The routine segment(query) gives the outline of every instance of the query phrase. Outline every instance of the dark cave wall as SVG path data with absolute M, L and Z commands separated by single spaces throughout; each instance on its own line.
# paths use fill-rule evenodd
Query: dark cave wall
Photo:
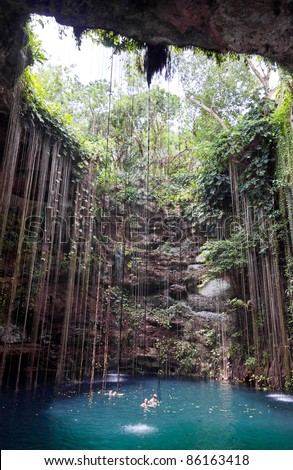
M 22 28 L 22 23 L 23 25 L 29 16 L 23 16 L 7 6 L 7 9 L 1 1 L 0 10 L 0 112 L 5 114 L 8 112 L 12 102 L 13 90 L 16 79 L 22 72 L 27 63 L 26 52 L 25 54 L 24 47 L 27 42 L 26 35 Z
M 174 44 L 182 46 L 190 45 L 221 52 L 234 51 L 242 53 L 254 53 L 263 55 L 284 64 L 289 70 L 293 70 L 293 37 L 292 33 L 293 17 L 293 0 L 248 1 L 236 0 L 156 0 L 149 1 L 110 0 L 2 0 L 0 7 L 0 88 L 2 107 L 9 103 L 9 96 L 14 78 L 20 71 L 19 67 L 20 51 L 23 41 L 21 25 L 25 23 L 31 12 L 55 17 L 61 24 L 73 26 L 78 33 L 85 29 L 100 28 L 111 30 L 151 44 Z
M 278 1 L 228 0 L 135 0 L 85 0 L 81 1 L 75 0 L 4 0 L 3 6 L 7 12 L 16 12 L 24 17 L 31 12 L 47 15 L 55 16 L 60 23 L 83 29 L 90 28 L 99 28 L 110 29 L 146 42 L 154 44 L 160 43 L 182 45 L 192 45 L 222 51 L 235 50 L 241 52 L 253 52 L 266 55 L 270 55 L 283 61 L 287 58 L 291 63 L 293 42 L 291 32 L 293 17 L 293 0 Z

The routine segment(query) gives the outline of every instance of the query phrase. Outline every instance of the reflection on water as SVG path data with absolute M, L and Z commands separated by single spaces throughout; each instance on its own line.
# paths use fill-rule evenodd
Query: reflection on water
M 291 403 L 293 403 L 293 397 L 291 395 L 281 394 L 268 394 L 267 397 L 275 399 L 277 401 Z
M 40 390 L 33 395 L 26 392 L 0 394 L 0 436 L 2 449 L 132 449 L 231 449 L 293 449 L 293 395 L 280 393 L 270 393 L 251 390 L 225 382 L 161 379 L 159 384 L 155 378 L 137 378 L 124 376 L 120 391 L 124 395 L 110 398 L 101 392 L 101 382 L 97 381 L 93 388 L 87 383 Z M 146 397 L 150 398 L 154 392 L 161 396 L 160 406 L 146 411 L 140 405 Z M 115 388 L 116 374 L 109 376 L 107 391 Z
M 128 425 L 123 428 L 126 433 L 135 434 L 147 434 L 152 433 L 157 431 L 157 429 L 153 426 L 148 425 L 139 423 L 140 424 L 132 425 Z
M 107 382 L 110 383 L 115 383 L 116 385 L 118 378 L 118 374 L 109 374 L 107 378 Z M 120 374 L 119 378 L 119 382 L 123 382 L 125 381 L 127 376 L 124 374 Z

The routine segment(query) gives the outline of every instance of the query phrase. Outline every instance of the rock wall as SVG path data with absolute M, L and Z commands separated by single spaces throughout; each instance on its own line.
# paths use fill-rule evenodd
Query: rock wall
M 0 384 L 18 388 L 24 383 L 28 390 L 50 378 L 60 382 L 67 380 L 80 381 L 98 374 L 106 375 L 109 370 L 131 373 L 154 373 L 228 378 L 228 319 L 224 313 L 225 306 L 220 295 L 206 296 L 200 294 L 198 288 L 206 268 L 197 259 L 203 239 L 191 233 L 179 216 L 158 210 L 150 203 L 139 206 L 117 203 L 107 194 L 100 198 L 96 198 L 96 166 L 89 161 L 84 170 L 77 167 L 81 157 L 76 146 L 68 143 L 65 134 L 56 136 L 53 131 L 53 122 L 46 122 L 46 127 L 32 111 L 25 113 L 19 97 L 15 101 L 9 121 L 4 120 L 1 162 L 2 173 L 0 252 Z

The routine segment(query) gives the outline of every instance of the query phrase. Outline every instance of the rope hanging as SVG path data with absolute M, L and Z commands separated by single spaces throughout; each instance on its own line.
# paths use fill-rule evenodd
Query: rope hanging
M 148 214 L 149 189 L 150 155 L 150 108 L 151 102 L 150 87 L 148 91 L 147 108 L 147 151 L 146 174 L 146 196 L 145 215 L 144 213 L 145 219 L 145 236 L 147 241 L 147 232 L 148 228 L 147 224 Z M 148 248 L 145 240 L 145 275 L 144 298 L 144 351 L 145 373 L 146 371 L 146 364 L 147 342 L 146 326 L 147 318 L 147 303 L 148 287 L 147 283 L 148 261 Z
M 105 332 L 104 353 L 103 364 L 102 387 L 102 392 L 105 393 L 107 386 L 108 363 L 109 345 L 110 324 L 111 310 L 111 303 L 112 297 L 111 293 L 112 285 L 112 266 L 108 265 L 109 277 L 109 281 L 107 291 L 107 301 L 105 323 Z M 110 60 L 110 79 L 109 88 L 108 111 L 107 129 L 106 148 L 106 161 L 104 174 L 105 178 L 105 185 L 104 190 L 110 189 L 110 182 L 109 175 L 110 165 L 109 144 L 111 121 L 112 102 L 113 74 L 114 53 L 112 53 Z M 105 205 L 106 199 L 105 197 L 104 204 L 104 211 L 106 210 L 107 204 Z

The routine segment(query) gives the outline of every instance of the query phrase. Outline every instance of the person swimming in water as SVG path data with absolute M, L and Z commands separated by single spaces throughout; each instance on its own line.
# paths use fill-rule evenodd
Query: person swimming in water
M 155 407 L 159 405 L 159 400 L 158 402 L 157 395 L 155 394 L 153 394 L 151 399 L 149 400 L 146 398 L 145 398 L 143 403 L 139 406 L 146 408 L 147 407 Z
M 157 395 L 155 394 L 153 394 L 151 399 L 149 401 L 150 404 L 158 404 L 158 402 Z
M 120 392 L 110 390 L 108 394 L 109 398 L 118 397 L 120 397 L 124 395 L 124 393 L 118 393 Z
M 144 407 L 150 406 L 149 405 L 149 400 L 146 398 L 145 398 L 143 403 L 139 406 Z

